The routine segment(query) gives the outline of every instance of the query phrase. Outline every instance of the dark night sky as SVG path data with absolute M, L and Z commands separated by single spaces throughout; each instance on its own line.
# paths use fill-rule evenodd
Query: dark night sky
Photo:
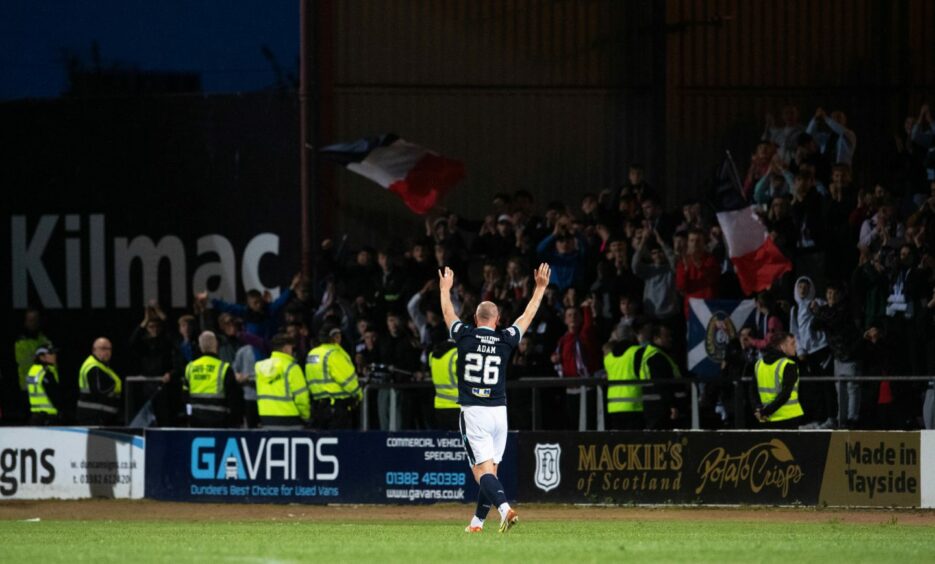
M 294 73 L 297 65 L 299 39 L 298 26 L 298 2 L 285 0 L 159 0 L 155 1 L 133 0 L 6 0 L 0 4 L 0 100 L 58 96 L 66 86 L 63 52 L 74 53 L 87 63 L 90 59 L 92 41 L 98 42 L 104 68 L 113 63 L 144 70 L 197 72 L 201 75 L 204 90 L 209 93 L 250 91 L 272 86 L 276 81 L 272 67 L 260 52 L 263 45 L 268 46 L 286 73 Z

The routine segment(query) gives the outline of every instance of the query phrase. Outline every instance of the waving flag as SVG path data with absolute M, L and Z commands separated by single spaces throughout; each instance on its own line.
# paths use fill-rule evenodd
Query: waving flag
M 766 227 L 755 212 L 755 206 L 749 206 L 738 210 L 717 212 L 717 218 L 723 232 L 729 255 L 743 291 L 747 295 L 769 288 L 773 281 L 784 273 L 792 270 L 792 263 L 782 253 L 769 236 Z
M 724 359 L 728 342 L 735 337 L 744 326 L 751 321 L 755 308 L 755 300 L 706 300 L 690 297 L 687 342 L 687 369 L 697 376 L 717 376 L 720 372 L 720 363 Z
M 322 157 L 343 164 L 346 168 L 371 180 L 397 194 L 412 211 L 420 215 L 428 212 L 447 191 L 465 176 L 463 162 L 444 157 L 423 147 L 408 142 L 392 134 L 385 134 L 375 137 L 370 137 L 347 143 L 337 144 L 319 149 Z

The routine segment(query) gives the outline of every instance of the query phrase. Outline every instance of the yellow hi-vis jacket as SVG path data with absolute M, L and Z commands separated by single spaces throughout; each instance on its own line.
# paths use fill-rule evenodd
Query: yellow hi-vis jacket
M 762 359 L 757 361 L 755 369 L 758 394 L 763 406 L 769 405 L 779 394 L 782 388 L 783 373 L 787 365 L 795 366 L 795 362 L 788 358 L 782 358 L 771 364 L 766 363 Z M 797 380 L 788 400 L 774 412 L 767 417 L 767 421 L 774 422 L 787 420 L 802 416 L 804 412 L 798 400 L 798 382 Z
M 215 356 L 209 354 L 205 354 L 187 364 L 185 372 L 185 383 L 189 390 L 189 394 L 193 410 L 200 410 L 221 413 L 229 413 L 229 409 L 225 403 L 225 376 L 230 365 Z
M 618 356 L 608 353 L 603 359 L 608 381 L 639 381 L 642 373 L 635 365 L 635 356 L 642 346 L 634 345 L 627 348 L 622 355 Z M 607 413 L 643 412 L 643 396 L 641 386 L 633 385 L 618 385 L 616 386 L 608 386 L 607 397 Z
M 255 366 L 258 412 L 260 417 L 285 420 L 290 419 L 307 421 L 310 416 L 310 403 L 308 387 L 301 369 L 292 356 L 275 350 L 268 359 L 257 362 Z
M 435 392 L 434 409 L 459 409 L 458 398 L 457 362 L 457 347 L 453 347 L 440 357 L 436 357 L 434 353 L 429 354 L 429 365 Z
M 36 363 L 29 368 L 26 379 L 27 388 L 29 396 L 30 410 L 34 413 L 46 413 L 52 415 L 57 415 L 58 411 L 51 402 L 47 395 L 44 385 L 44 381 L 46 374 L 51 374 L 57 384 L 59 378 L 56 366 Z
M 334 343 L 325 343 L 316 347 L 309 352 L 306 362 L 306 377 L 313 400 L 336 400 L 358 398 L 362 395 L 354 364 L 347 352 L 339 345 Z
M 107 365 L 102 362 L 91 354 L 84 362 L 81 367 L 79 373 L 79 387 L 80 393 L 77 407 L 112 414 L 118 413 L 119 409 L 115 403 L 116 399 L 120 397 L 122 390 L 122 382 L 117 374 Z M 113 380 L 114 388 L 110 397 L 111 403 L 105 404 L 100 403 L 93 395 L 89 384 L 88 375 L 93 368 L 97 368 Z

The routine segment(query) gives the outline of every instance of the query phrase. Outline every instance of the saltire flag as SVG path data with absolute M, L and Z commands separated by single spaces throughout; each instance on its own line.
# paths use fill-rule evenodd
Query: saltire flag
M 689 298 L 689 317 L 687 323 L 687 360 L 686 365 L 692 374 L 702 377 L 712 377 L 720 375 L 720 363 L 725 357 L 728 344 L 746 324 L 751 323 L 755 309 L 755 301 L 751 299 L 745 300 L 706 300 L 698 298 Z
M 446 192 L 465 176 L 464 166 L 462 162 L 442 156 L 428 149 L 406 141 L 393 134 L 385 134 L 361 139 L 351 142 L 331 145 L 318 150 L 322 157 L 343 164 L 346 168 L 375 182 L 384 188 L 396 193 L 413 212 L 422 215 L 431 210 Z
M 717 212 L 717 218 L 723 233 L 729 255 L 742 290 L 747 296 L 769 288 L 775 279 L 784 273 L 792 270 L 792 263 L 780 250 L 771 239 L 765 226 L 757 215 L 755 206 L 751 205 L 738 210 Z

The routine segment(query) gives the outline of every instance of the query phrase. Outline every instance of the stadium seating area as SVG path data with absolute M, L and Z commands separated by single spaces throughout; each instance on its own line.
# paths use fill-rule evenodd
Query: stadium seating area
M 296 358 L 303 359 L 327 321 L 338 325 L 362 377 L 381 377 L 380 366 L 392 366 L 412 374 L 406 378 L 428 380 L 426 353 L 449 337 L 438 308 L 437 268 L 448 264 L 457 274 L 455 304 L 466 319 L 483 299 L 498 303 L 504 325 L 521 312 L 531 291 L 531 271 L 541 260 L 551 263 L 554 277 L 538 315 L 512 361 L 510 378 L 600 376 L 603 353 L 616 342 L 646 339 L 652 326 L 667 326 L 675 337 L 670 352 L 677 361 L 686 361 L 686 298 L 723 299 L 756 298 L 753 323 L 737 331 L 722 364 L 722 375 L 701 386 L 702 423 L 709 428 L 755 425 L 749 413 L 737 412 L 732 380 L 752 376 L 753 364 L 772 333 L 785 330 L 796 334 L 806 376 L 867 376 L 859 383 L 803 382 L 801 396 L 813 428 L 913 429 L 923 426 L 923 412 L 935 410 L 933 383 L 880 380 L 879 376 L 920 376 L 935 373 L 935 127 L 926 106 L 895 135 L 885 178 L 852 178 L 851 163 L 861 157 L 858 133 L 849 129 L 844 113 L 819 110 L 801 122 L 796 107 L 786 107 L 778 123 L 769 116 L 761 140 L 751 140 L 752 155 L 729 190 L 709 199 L 661 201 L 639 164 L 631 164 L 626 184 L 597 192 L 577 193 L 574 201 L 541 202 L 527 189 L 497 194 L 484 218 L 461 217 L 456 210 L 438 209 L 426 217 L 424 230 L 376 249 L 324 240 L 316 260 L 316 283 L 297 277 L 277 299 L 251 292 L 246 306 L 198 297 L 192 312 L 170 320 L 157 304 L 151 303 L 140 326 L 128 329 L 127 342 L 114 345 L 131 349 L 137 375 L 164 376 L 177 389 L 185 363 L 197 356 L 197 334 L 211 328 L 221 337 L 220 357 L 248 376 L 254 361 L 267 355 L 271 335 L 284 331 L 298 340 Z M 728 200 L 756 205 L 774 243 L 793 262 L 793 269 L 755 296 L 743 296 L 715 214 Z M 561 390 L 543 393 L 543 425 L 550 428 L 577 428 L 576 397 Z M 401 423 L 405 429 L 433 428 L 432 391 L 427 389 L 402 392 Z M 511 427 L 529 428 L 529 391 L 515 391 L 512 396 Z M 166 394 L 157 413 L 161 425 L 179 425 L 184 411 L 176 394 Z M 26 337 L 35 338 L 42 329 L 38 312 L 28 311 Z M 687 426 L 684 414 L 670 425 Z

